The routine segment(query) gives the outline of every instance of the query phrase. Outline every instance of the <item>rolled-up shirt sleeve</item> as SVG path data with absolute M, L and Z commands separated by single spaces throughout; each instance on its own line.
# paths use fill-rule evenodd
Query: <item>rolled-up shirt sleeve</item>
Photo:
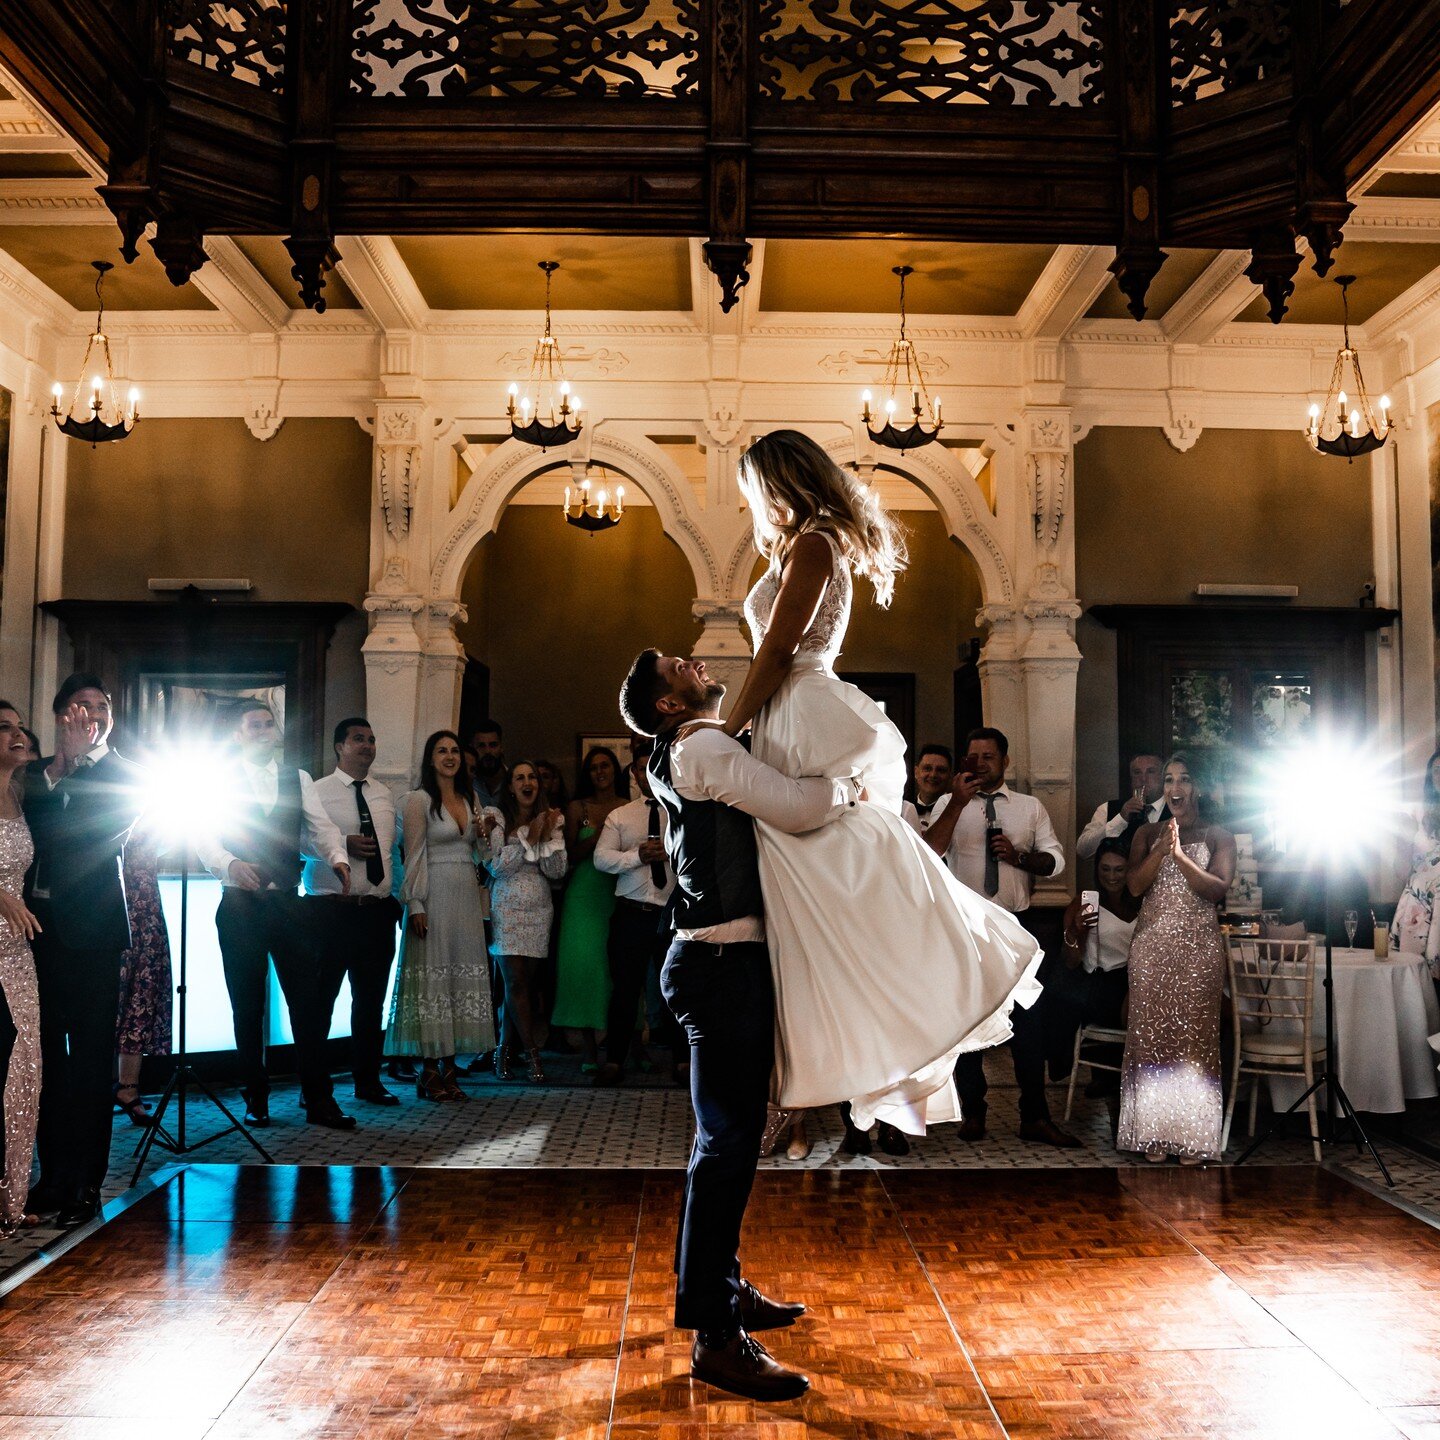
M 788 777 L 749 754 L 738 742 L 715 727 L 705 727 L 677 742 L 672 751 L 672 769 L 676 786 L 683 793 L 688 790 L 745 812 L 757 820 L 789 833 L 801 833 L 819 828 L 846 812 L 859 798 L 859 784 L 853 777 Z
M 618 876 L 626 874 L 641 865 L 638 847 L 625 849 L 620 829 L 613 811 L 605 820 L 592 857 L 596 869 L 604 873 Z
M 1051 873 L 1058 875 L 1065 870 L 1066 859 L 1064 850 L 1053 827 L 1049 814 L 1042 803 L 1036 802 L 1037 815 L 1035 823 L 1034 848 L 1036 852 L 1049 854 L 1055 859 L 1055 870 Z

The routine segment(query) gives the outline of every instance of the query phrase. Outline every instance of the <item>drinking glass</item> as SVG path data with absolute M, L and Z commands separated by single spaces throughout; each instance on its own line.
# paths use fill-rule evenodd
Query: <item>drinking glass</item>
M 1344 919 L 1344 926 L 1347 937 L 1348 946 L 1353 949 L 1355 936 L 1358 928 L 1358 912 L 1353 909 L 1345 910 Z

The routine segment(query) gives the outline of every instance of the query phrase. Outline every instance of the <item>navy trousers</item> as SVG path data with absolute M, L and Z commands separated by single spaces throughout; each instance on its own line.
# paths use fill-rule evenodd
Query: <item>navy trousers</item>
M 663 994 L 689 1042 L 691 1095 L 696 1127 L 681 1209 L 675 1264 L 677 1279 L 675 1323 L 679 1328 L 728 1333 L 739 1327 L 740 1233 L 759 1158 L 774 1051 L 774 993 L 768 953 L 764 943 L 719 946 L 676 939 L 668 954 L 661 979 Z

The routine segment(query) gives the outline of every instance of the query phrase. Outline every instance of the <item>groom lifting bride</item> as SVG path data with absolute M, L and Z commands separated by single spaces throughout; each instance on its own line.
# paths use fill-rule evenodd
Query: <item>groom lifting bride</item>
M 759 550 L 771 563 L 746 600 L 746 619 L 757 643 L 754 661 L 724 724 L 718 715 L 725 692 L 698 663 L 647 650 L 637 658 L 620 692 L 621 714 L 634 730 L 657 738 L 648 769 L 655 794 L 669 814 L 668 843 L 676 877 L 676 932 L 661 981 L 665 996 L 689 1038 L 695 1129 L 677 1244 L 677 1326 L 697 1330 L 691 1375 L 752 1398 L 775 1401 L 803 1395 L 809 1381 L 775 1361 L 749 1332 L 792 1324 L 804 1307 L 769 1301 L 740 1276 L 738 1237 L 755 1172 L 768 1090 L 783 1108 L 809 1108 L 848 1099 L 858 1128 L 882 1119 L 912 1134 L 960 1115 L 951 1073 L 959 1053 L 991 1047 L 1009 1036 L 1009 1011 L 1038 997 L 1039 946 L 1009 913 L 960 885 L 901 817 L 904 739 L 872 700 L 834 674 L 850 615 L 853 571 L 867 577 L 884 606 L 906 561 L 903 535 L 871 493 L 800 432 L 777 431 L 751 445 L 739 467 Z M 750 752 L 734 737 L 751 728 Z

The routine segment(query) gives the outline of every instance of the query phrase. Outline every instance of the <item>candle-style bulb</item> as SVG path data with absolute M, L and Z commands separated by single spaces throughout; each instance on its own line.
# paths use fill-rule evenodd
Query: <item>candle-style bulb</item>
M 1360 418 L 1358 410 L 1352 409 L 1349 418 L 1350 430 L 1353 437 L 1358 437 L 1360 433 Z
M 564 498 L 563 509 L 567 515 L 571 507 L 571 488 L 567 485 L 564 491 Z
M 887 400 L 885 407 L 887 416 L 893 418 L 896 410 L 896 403 L 893 398 Z
M 617 485 L 615 496 L 615 515 L 617 519 L 623 514 L 624 492 L 624 485 Z
M 52 387 L 52 394 L 55 400 L 59 400 L 62 396 L 63 392 L 63 386 L 57 381 Z
M 1348 397 L 1345 391 L 1341 390 L 1338 395 L 1337 399 L 1339 408 L 1343 414 L 1348 405 Z

